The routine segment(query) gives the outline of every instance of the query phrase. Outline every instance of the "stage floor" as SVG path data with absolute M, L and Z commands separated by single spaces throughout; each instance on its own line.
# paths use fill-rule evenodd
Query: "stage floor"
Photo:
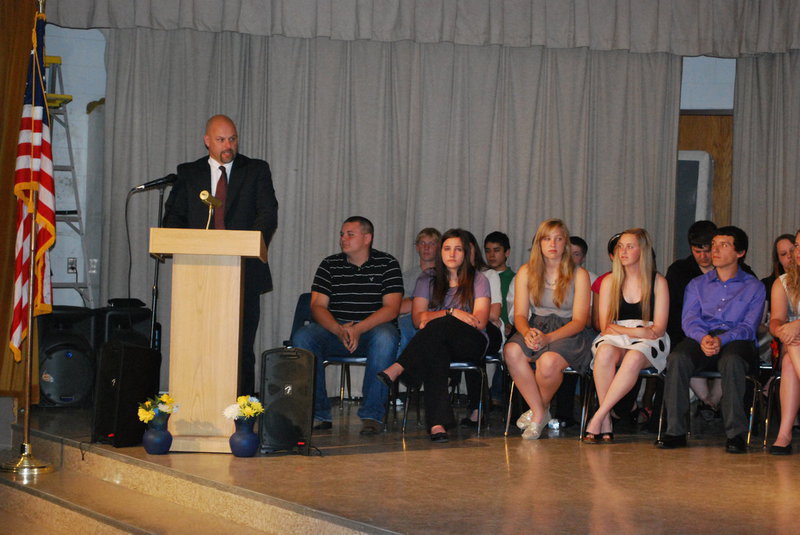
M 334 409 L 334 428 L 311 437 L 317 456 L 277 455 L 241 459 L 225 454 L 170 453 L 164 456 L 148 456 L 141 447 L 107 449 L 226 485 L 243 488 L 389 531 L 404 533 L 642 533 L 653 534 L 696 533 L 797 533 L 797 498 L 800 494 L 800 456 L 774 457 L 761 450 L 761 441 L 746 455 L 730 455 L 723 450 L 724 438 L 717 425 L 706 428 L 690 439 L 690 448 L 662 451 L 653 446 L 654 435 L 629 428 L 630 433 L 618 432 L 615 444 L 587 445 L 577 441 L 577 426 L 538 441 L 523 441 L 517 432 L 504 439 L 500 413 L 492 412 L 489 432 L 478 439 L 471 430 L 456 430 L 447 444 L 433 444 L 413 416 L 405 439 L 396 427 L 376 437 L 361 437 L 356 405 L 348 402 L 341 411 Z M 89 412 L 82 409 L 34 409 L 31 427 L 78 441 L 90 440 Z

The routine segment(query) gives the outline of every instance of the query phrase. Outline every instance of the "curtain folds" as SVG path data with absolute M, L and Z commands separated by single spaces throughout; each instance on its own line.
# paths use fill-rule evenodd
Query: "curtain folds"
M 782 233 L 794 234 L 800 226 L 798 211 L 800 204 L 800 191 L 797 186 L 800 167 L 800 52 L 794 52 L 737 60 L 735 96 L 732 210 L 733 221 L 748 232 L 750 244 L 747 259 L 759 276 L 770 273 L 773 240 Z
M 48 0 L 47 7 L 48 20 L 61 26 L 77 28 L 143 28 L 167 30 L 188 29 L 211 32 L 234 32 L 253 35 L 310 38 L 324 37 L 344 41 L 364 40 L 394 42 L 407 40 L 417 43 L 450 43 L 468 45 L 500 45 L 512 47 L 587 48 L 594 50 L 622 50 L 641 53 L 666 52 L 678 55 L 703 55 L 727 57 L 800 49 L 800 4 L 794 0 L 711 0 L 702 2 L 666 0 L 376 0 L 370 2 L 318 0 L 62 0 Z
M 468 228 L 480 239 L 491 230 L 503 230 L 511 236 L 514 267 L 524 262 L 537 224 L 546 217 L 560 217 L 590 244 L 590 262 L 606 268 L 605 243 L 610 235 L 630 226 L 645 226 L 654 236 L 659 253 L 671 251 L 681 60 L 675 55 L 489 46 L 287 38 L 177 30 L 107 30 L 107 132 L 105 214 L 123 214 L 125 192 L 134 184 L 174 171 L 176 164 L 203 156 L 202 134 L 206 118 L 215 113 L 229 114 L 239 125 L 241 153 L 269 160 L 280 205 L 279 226 L 269 252 L 276 290 L 264 297 L 259 348 L 275 347 L 288 336 L 296 297 L 308 289 L 320 259 L 338 250 L 338 231 L 344 218 L 359 213 L 375 223 L 375 247 L 394 254 L 406 269 L 415 261 L 413 241 L 417 231 L 426 226 Z M 147 229 L 156 223 L 157 194 L 145 192 L 132 198 L 129 220 L 133 245 L 133 296 L 148 296 L 153 267 L 147 253 Z M 109 218 L 104 244 L 103 300 L 126 292 L 128 256 L 123 218 Z M 168 272 L 162 275 L 160 318 L 168 324 Z

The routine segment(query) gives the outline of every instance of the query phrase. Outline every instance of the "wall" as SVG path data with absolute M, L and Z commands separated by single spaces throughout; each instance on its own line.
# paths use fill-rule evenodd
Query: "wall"
M 89 117 L 86 104 L 104 97 L 106 80 L 104 60 L 105 50 L 105 38 L 99 30 L 71 30 L 48 24 L 45 39 L 47 56 L 61 56 L 64 93 L 72 95 L 73 99 L 67 106 L 68 119 L 81 206 L 85 222 L 91 221 L 91 213 L 102 208 L 95 203 L 89 207 L 86 195 L 88 154 L 92 149 L 89 143 Z M 71 282 L 75 280 L 75 275 L 67 273 L 67 257 L 78 258 L 78 276 L 83 280 L 83 256 L 77 234 L 60 222 L 57 229 L 57 243 L 51 253 L 51 262 L 54 282 Z M 51 131 L 54 164 L 65 165 L 69 162 L 65 130 L 61 126 L 53 125 Z M 74 197 L 69 180 L 64 180 L 65 172 L 56 175 L 56 210 L 75 209 Z M 73 289 L 56 289 L 54 293 L 54 304 L 80 306 L 84 304 L 79 294 Z M 92 243 L 89 248 L 93 251 L 99 251 L 101 229 L 94 223 L 91 228 L 84 226 Z M 95 280 L 94 295 L 97 300 L 97 285 Z

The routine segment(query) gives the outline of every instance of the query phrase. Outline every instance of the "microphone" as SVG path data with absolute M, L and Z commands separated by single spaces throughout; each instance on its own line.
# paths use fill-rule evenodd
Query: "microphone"
M 173 184 L 177 179 L 177 175 L 173 173 L 164 177 L 152 180 L 134 187 L 129 191 L 133 192 L 137 192 L 146 191 L 151 189 L 162 188 Z
M 221 200 L 211 195 L 207 190 L 200 191 L 199 197 L 202 202 L 211 208 L 215 208 L 221 206 Z

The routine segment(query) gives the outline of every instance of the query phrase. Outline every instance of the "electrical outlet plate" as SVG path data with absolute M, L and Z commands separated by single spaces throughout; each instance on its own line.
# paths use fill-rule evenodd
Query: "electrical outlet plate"
M 77 258 L 75 257 L 68 257 L 67 260 L 67 273 L 77 273 Z

